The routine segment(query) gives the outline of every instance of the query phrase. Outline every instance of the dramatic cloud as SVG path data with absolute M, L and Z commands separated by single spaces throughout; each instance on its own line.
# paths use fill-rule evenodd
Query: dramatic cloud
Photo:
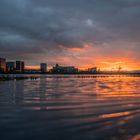
M 140 52 L 140 17 L 140 0 L 0 0 L 0 55 L 9 59 L 24 59 L 27 63 L 32 64 L 37 64 L 40 62 L 47 62 L 53 64 L 57 62 L 63 64 L 67 64 L 79 66 L 83 67 L 88 66 L 96 65 L 98 66 L 105 65 L 106 61 L 112 63 L 112 61 L 125 63 L 131 63 L 129 65 L 140 65 L 139 61 L 140 59 L 139 50 Z

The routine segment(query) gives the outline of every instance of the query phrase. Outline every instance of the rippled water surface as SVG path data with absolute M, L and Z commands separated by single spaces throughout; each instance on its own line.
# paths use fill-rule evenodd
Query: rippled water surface
M 120 76 L 108 77 L 92 77 L 88 76 L 82 77 L 77 77 L 71 76 L 65 77 L 67 76 L 42 76 L 35 80 L 4 81 L 0 81 L 0 140 L 8 140 L 6 139 L 18 140 L 26 139 L 33 140 L 44 140 L 42 139 L 51 140 L 139 140 L 140 136 L 140 77 L 124 77 Z

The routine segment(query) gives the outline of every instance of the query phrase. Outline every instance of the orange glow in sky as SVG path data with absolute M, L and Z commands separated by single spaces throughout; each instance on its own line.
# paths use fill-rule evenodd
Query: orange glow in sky
M 82 46 L 84 47 L 70 47 L 58 46 L 61 48 L 62 52 L 63 55 L 53 56 L 48 59 L 49 58 L 43 58 L 44 62 L 46 59 L 49 69 L 56 63 L 60 64 L 58 65 L 69 66 L 74 66 L 82 70 L 83 70 L 94 67 L 100 68 L 100 70 L 104 70 L 104 71 L 108 70 L 110 71 L 114 71 L 118 70 L 119 67 L 121 67 L 121 70 L 127 71 L 134 70 L 140 70 L 140 64 L 138 60 L 139 59 L 134 58 L 135 55 L 132 48 L 132 50 L 127 50 L 122 48 L 119 50 L 116 46 L 116 49 L 110 50 L 110 47 L 100 47 L 98 46 L 94 47 L 94 44 L 86 43 Z M 39 69 L 39 65 L 37 66 L 26 66 L 27 69 Z M 53 59 L 53 65 L 50 63 Z
M 38 66 L 25 66 L 26 69 L 40 69 L 40 67 Z
M 119 67 L 121 67 L 121 70 L 127 71 L 136 70 L 140 70 L 140 66 L 137 65 L 137 64 L 127 61 L 121 61 L 123 62 L 119 61 L 113 62 L 102 61 L 100 62 L 96 63 L 98 64 L 92 63 L 94 64 L 90 63 L 91 64 L 87 63 L 86 65 L 75 65 L 73 66 L 77 67 L 82 70 L 85 70 L 89 68 L 94 67 L 100 68 L 100 70 L 106 70 L 104 71 L 109 70 L 114 71 L 118 70 Z M 38 65 L 34 66 L 26 66 L 26 69 L 38 69 L 41 67 Z M 52 66 L 49 66 L 50 69 Z
M 123 62 L 118 61 L 114 62 L 116 61 L 112 62 L 109 62 L 105 61 L 101 62 L 103 61 L 99 62 L 96 64 L 88 64 L 84 66 L 79 67 L 82 69 L 86 69 L 92 67 L 97 67 L 101 69 L 102 70 L 108 70 L 115 71 L 119 69 L 117 68 L 121 67 L 122 70 L 128 71 L 135 70 L 139 70 L 140 69 L 140 65 L 139 67 L 137 64 L 129 62 L 130 61 L 121 61 Z

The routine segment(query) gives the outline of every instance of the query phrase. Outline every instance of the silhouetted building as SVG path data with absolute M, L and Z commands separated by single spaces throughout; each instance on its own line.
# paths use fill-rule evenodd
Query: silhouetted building
M 4 58 L 0 58 L 0 72 L 5 72 L 6 70 L 6 59 Z
M 78 71 L 78 69 L 73 66 L 59 66 L 57 63 L 54 68 L 53 66 L 52 72 L 55 73 L 77 73 Z
M 16 72 L 21 72 L 19 73 L 24 72 L 24 69 L 25 65 L 23 61 L 16 61 Z
M 46 73 L 47 71 L 47 64 L 45 63 L 41 63 L 40 66 L 40 70 L 42 73 Z
M 15 62 L 6 62 L 6 70 L 8 73 L 12 73 L 15 72 L 16 68 L 16 66 Z
M 94 68 L 90 68 L 89 67 L 88 72 L 95 73 L 97 72 L 97 67 L 92 67 Z

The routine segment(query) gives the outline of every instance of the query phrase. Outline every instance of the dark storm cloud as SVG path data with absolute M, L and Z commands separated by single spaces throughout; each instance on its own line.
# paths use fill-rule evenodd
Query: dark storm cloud
M 104 47 L 103 43 L 110 44 L 110 53 L 112 49 L 116 49 L 116 45 L 111 42 L 122 42 L 123 46 L 129 49 L 129 42 L 136 42 L 134 51 L 139 50 L 140 22 L 140 0 L 1 0 L 0 3 L 0 55 L 2 55 L 10 58 L 14 57 L 16 53 L 24 58 L 28 56 L 33 57 L 37 54 L 46 54 L 46 56 L 57 55 L 67 55 L 61 49 L 65 47 L 67 48 L 76 47 L 83 47 L 85 43 L 91 43 L 95 44 L 94 47 L 98 44 L 97 46 Z

